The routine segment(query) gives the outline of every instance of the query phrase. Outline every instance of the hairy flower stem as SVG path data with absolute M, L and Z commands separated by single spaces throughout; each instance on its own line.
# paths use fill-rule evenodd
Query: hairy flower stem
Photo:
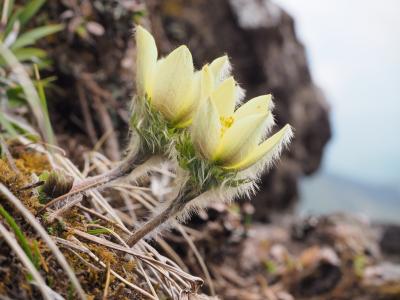
M 195 198 L 200 193 L 196 193 L 186 188 L 176 199 L 172 201 L 166 209 L 159 214 L 154 217 L 147 222 L 140 228 L 136 231 L 131 234 L 127 241 L 128 246 L 132 247 L 143 238 L 161 225 L 180 212 L 185 208 L 186 204 Z
M 74 185 L 71 190 L 67 193 L 56 198 L 49 202 L 43 207 L 38 211 L 40 212 L 49 207 L 59 202 L 67 199 L 67 198 L 108 183 L 117 179 L 125 176 L 131 173 L 134 170 L 143 171 L 145 170 L 140 170 L 158 161 L 159 161 L 159 157 L 155 156 L 151 154 L 140 153 L 137 155 L 132 154 L 128 154 L 128 155 L 125 159 L 120 162 L 118 166 L 102 174 L 87 178 L 80 182 Z M 139 174 L 144 172 L 138 172 Z

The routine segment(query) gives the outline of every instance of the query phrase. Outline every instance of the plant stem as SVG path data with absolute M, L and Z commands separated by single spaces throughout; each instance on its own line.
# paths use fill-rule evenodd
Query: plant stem
M 132 247 L 143 238 L 161 225 L 167 221 L 172 217 L 183 210 L 187 203 L 199 195 L 190 191 L 186 188 L 176 199 L 172 201 L 166 209 L 159 214 L 154 217 L 147 222 L 140 228 L 136 231 L 131 234 L 127 241 L 128 246 Z
M 167 221 L 173 215 L 173 211 L 171 206 L 169 206 L 169 207 L 159 214 L 144 224 L 141 228 L 136 231 L 128 238 L 127 242 L 128 246 L 132 247 L 133 246 L 139 241 L 159 226 Z
M 0 22 L 0 27 L 5 27 L 7 24 L 8 16 L 9 4 L 9 0 L 5 0 L 3 5 L 2 14 Z M 4 28 L 0 28 L 2 31 L 3 29 Z
M 53 205 L 70 197 L 86 191 L 90 189 L 96 188 L 100 186 L 108 183 L 117 179 L 125 176 L 131 173 L 135 169 L 142 167 L 149 164 L 153 162 L 153 160 L 158 161 L 159 157 L 147 154 L 142 154 L 137 155 L 129 154 L 119 165 L 112 169 L 102 174 L 84 179 L 84 180 L 74 185 L 69 192 L 54 199 L 49 202 L 43 207 L 39 211 L 39 213 L 45 209 Z

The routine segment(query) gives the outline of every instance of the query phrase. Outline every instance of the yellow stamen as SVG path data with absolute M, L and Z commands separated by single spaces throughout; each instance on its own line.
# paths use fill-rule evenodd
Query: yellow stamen
M 222 126 L 221 129 L 221 137 L 225 134 L 226 130 L 231 127 L 234 122 L 234 118 L 233 116 L 225 117 L 221 116 L 220 118 L 220 122 Z

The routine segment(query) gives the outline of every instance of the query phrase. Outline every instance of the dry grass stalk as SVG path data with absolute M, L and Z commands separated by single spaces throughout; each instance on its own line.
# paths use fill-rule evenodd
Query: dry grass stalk
M 120 232 L 128 235 L 131 231 L 120 217 L 121 212 L 110 205 L 114 203 L 114 197 L 107 201 L 99 191 L 90 191 L 87 198 L 90 202 L 91 208 L 78 203 L 74 205 L 86 216 L 87 222 L 91 222 L 92 218 L 101 219 L 117 229 L 119 233 L 107 227 L 96 224 L 90 224 L 86 226 L 107 230 L 109 235 L 94 236 L 82 231 L 71 230 L 76 237 L 83 238 L 108 249 L 112 252 L 122 252 L 134 258 L 137 267 L 134 272 L 141 276 L 146 283 L 146 290 L 132 283 L 121 273 L 110 267 L 110 272 L 114 277 L 145 297 L 151 299 L 158 299 L 156 286 L 172 299 L 177 299 L 186 292 L 194 293 L 202 282 L 200 278 L 192 276 L 183 271 L 178 265 L 171 260 L 161 255 L 145 241 L 141 241 L 137 246 L 134 251 L 127 246 Z M 74 236 L 69 241 L 53 236 L 56 243 L 66 249 L 81 261 L 92 269 L 107 270 L 107 262 L 102 260 Z M 37 151 L 46 155 L 54 169 L 61 169 L 77 180 L 84 178 L 82 174 L 66 157 L 55 151 L 50 153 L 40 144 L 34 144 L 21 137 L 20 142 L 31 151 Z M 136 215 L 138 207 L 142 210 L 143 205 L 147 205 L 149 209 L 154 209 L 158 201 L 149 195 L 149 188 L 137 187 L 121 182 L 119 189 L 120 194 L 129 189 L 129 194 L 125 200 L 135 204 L 127 207 L 127 212 Z M 113 165 L 102 156 L 93 155 L 100 166 L 87 166 L 93 169 L 109 167 Z M 63 214 L 59 214 L 64 208 L 54 211 L 58 218 L 63 218 Z M 107 236 L 117 240 L 120 245 L 110 242 Z M 90 257 L 93 262 L 79 254 L 84 253 Z M 136 199 L 141 198 L 141 203 Z M 67 221 L 68 215 L 64 215 Z
M 108 296 L 108 290 L 110 283 L 110 277 L 111 271 L 110 264 L 108 261 L 107 266 L 107 272 L 105 285 L 104 290 L 103 296 L 103 300 L 107 300 Z
M 41 292 L 44 299 L 48 300 L 52 300 L 54 298 L 50 294 L 48 290 L 52 290 L 46 285 L 45 281 L 30 260 L 11 233 L 0 223 L 0 233 L 10 247 L 15 253 L 32 276 Z
M 8 147 L 2 136 L 0 134 L 0 146 L 1 148 L 4 153 L 8 163 L 13 170 L 16 174 L 19 174 L 19 171 L 15 164 L 15 162 L 12 156 L 9 151 Z
M 47 233 L 43 227 L 36 219 L 29 210 L 25 207 L 21 201 L 17 198 L 0 182 L 0 191 L 11 204 L 23 215 L 26 220 L 37 232 L 40 236 L 46 243 L 65 272 L 74 286 L 78 294 L 81 299 L 86 299 L 86 296 L 74 272 L 66 260 L 64 256 L 60 251 L 52 239 Z

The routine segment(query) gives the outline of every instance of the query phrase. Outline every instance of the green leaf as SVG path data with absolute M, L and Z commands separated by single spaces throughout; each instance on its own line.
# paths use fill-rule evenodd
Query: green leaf
M 52 137 L 52 136 L 47 127 L 44 120 L 45 118 L 43 111 L 41 109 L 41 101 L 39 97 L 36 89 L 26 73 L 27 72 L 21 72 L 21 76 L 18 78 L 16 78 L 24 91 L 25 97 L 32 111 L 32 113 L 35 117 L 39 125 L 38 125 L 47 143 Z M 4 59 L 10 67 L 18 66 L 18 67 L 22 68 L 22 65 L 11 51 L 0 42 L 0 54 Z M 25 125 L 24 125 L 24 127 L 30 127 Z
M 46 1 L 47 0 L 33 0 L 26 4 L 21 12 L 20 17 L 19 15 L 19 20 L 22 26 L 28 22 L 38 11 Z
M 11 137 L 14 137 L 18 135 L 18 133 L 17 131 L 12 124 L 5 116 L 0 110 L 0 127 L 4 129 Z
M 42 78 L 39 80 L 35 80 L 34 83 L 36 87 L 38 86 L 38 82 L 40 81 L 42 85 L 46 88 L 52 86 L 54 87 L 55 86 L 51 84 L 57 80 L 57 77 L 55 76 L 48 76 L 50 77 Z
M 14 87 L 7 89 L 6 93 L 8 100 L 8 106 L 11 108 L 15 108 L 20 107 L 24 105 L 26 105 L 26 100 L 25 100 L 22 88 L 19 86 L 15 86 L 17 87 Z
M 53 62 L 51 62 L 53 61 L 47 58 L 40 58 L 34 63 L 38 66 L 39 70 L 46 69 L 52 68 L 51 67 Z
M 11 215 L 4 209 L 2 205 L 0 205 L 0 215 L 2 215 L 8 224 L 14 232 L 15 235 L 18 241 L 26 254 L 32 262 L 34 262 L 33 255 L 27 239 L 26 237 Z
M 42 49 L 30 47 L 26 47 L 26 48 L 15 49 L 17 50 L 13 51 L 15 56 L 20 62 L 27 61 L 33 61 L 36 59 L 38 59 L 46 57 L 47 54 L 46 51 L 42 50 Z
M 39 97 L 40 103 L 41 108 L 44 116 L 44 122 L 49 139 L 50 144 L 55 144 L 55 139 L 54 132 L 51 125 L 49 114 L 48 110 L 47 101 L 44 88 L 44 83 L 40 78 L 39 70 L 37 65 L 34 65 L 34 70 L 37 78 L 36 85 Z
M 36 142 L 40 140 L 40 138 L 28 125 L 24 124 L 17 119 L 15 119 L 12 117 L 0 111 L 0 122 L 4 127 L 3 122 L 3 121 L 8 122 L 8 123 L 12 128 L 12 129 L 15 133 L 15 135 L 24 135 L 25 137 L 33 142 Z M 12 136 L 12 135 L 9 131 L 8 133 Z
M 8 104 L 9 108 L 17 108 L 27 104 L 27 103 L 23 89 L 20 85 L 17 84 L 6 88 L 6 95 L 8 100 Z
M 8 0 L 8 3 L 6 8 L 6 2 L 7 1 L 3 0 L 1 5 L 0 6 L 0 11 L 1 17 L 4 13 L 4 9 L 7 8 L 7 13 L 6 12 L 7 20 L 10 15 L 14 5 L 14 0 Z
M 19 9 L 15 11 L 9 19 L 8 21 L 4 32 L 4 36 L 6 37 L 12 30 L 15 22 L 18 21 L 19 21 L 19 17 L 23 10 L 21 9 Z
M 88 233 L 92 235 L 107 234 L 111 233 L 110 232 L 110 230 L 105 228 L 99 228 L 95 229 L 91 229 L 87 230 L 87 234 Z
M 8 16 L 10 16 L 12 12 L 14 6 L 14 2 L 16 1 L 13 0 L 9 0 L 8 9 Z
M 6 25 L 9 17 L 14 6 L 14 0 L 7 0 L 9 1 L 3 0 L 1 4 L 0 5 L 0 15 L 2 18 L 4 14 L 6 17 L 5 21 L 7 21 L 1 25 Z M 6 13 L 5 11 L 6 9 Z
M 37 240 L 33 240 L 33 254 L 32 252 L 33 258 L 33 263 L 37 270 L 38 269 L 40 268 L 41 260 L 41 256 L 38 243 Z
M 64 26 L 60 24 L 56 24 L 58 25 L 49 25 L 36 28 L 29 31 L 23 34 L 15 41 L 11 47 L 12 51 L 23 47 L 26 46 L 34 44 L 36 41 L 42 38 L 62 30 Z

